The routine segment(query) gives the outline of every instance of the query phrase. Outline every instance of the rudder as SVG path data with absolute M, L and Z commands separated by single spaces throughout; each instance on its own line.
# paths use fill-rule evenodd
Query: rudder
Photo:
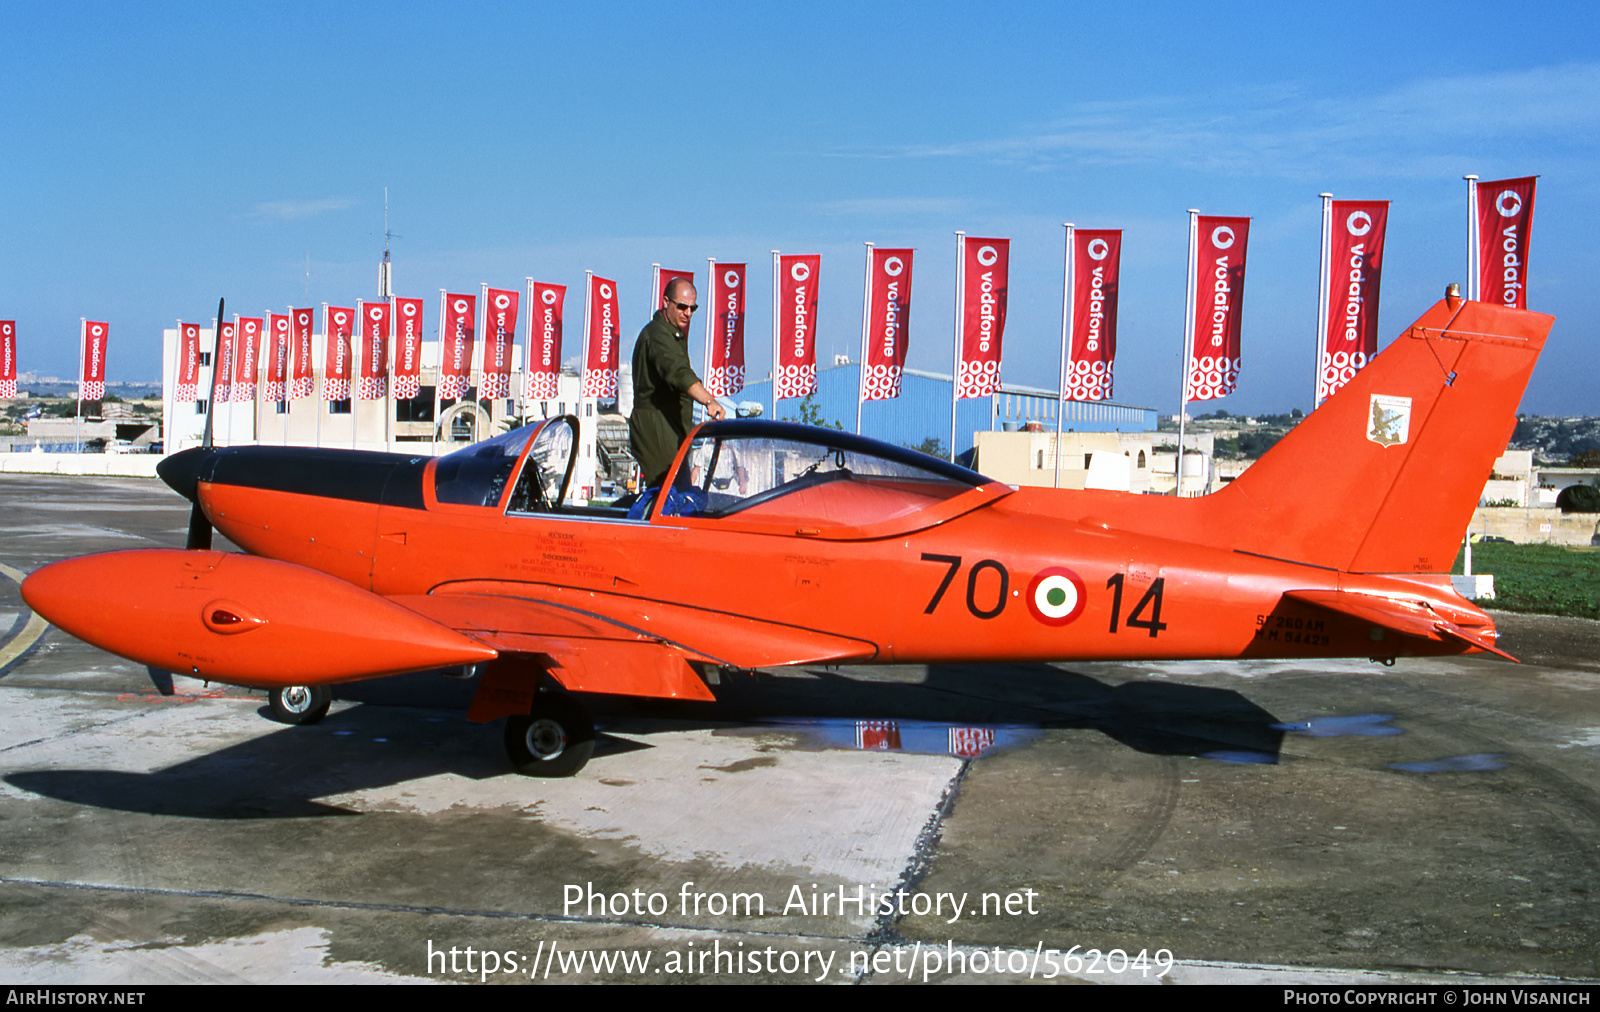
M 1453 298 L 1440 301 L 1241 476 L 1210 499 L 1211 522 L 1236 530 L 1234 548 L 1355 573 L 1447 572 L 1497 457 L 1503 452 L 1515 424 L 1515 412 L 1553 321 L 1550 316 Z

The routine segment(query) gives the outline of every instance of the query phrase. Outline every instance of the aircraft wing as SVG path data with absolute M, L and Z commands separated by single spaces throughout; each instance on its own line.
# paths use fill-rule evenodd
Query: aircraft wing
M 741 668 L 870 660 L 878 654 L 876 644 L 792 626 L 654 600 L 543 585 L 495 581 L 466 581 L 442 585 L 429 594 L 396 596 L 391 601 L 501 652 L 539 656 L 566 689 L 671 698 L 712 698 L 689 661 Z
M 1283 595 L 1288 598 L 1320 607 L 1408 635 L 1438 641 L 1457 640 L 1516 662 L 1518 659 L 1496 646 L 1493 632 L 1462 627 L 1423 604 L 1365 593 L 1335 590 L 1290 590 Z

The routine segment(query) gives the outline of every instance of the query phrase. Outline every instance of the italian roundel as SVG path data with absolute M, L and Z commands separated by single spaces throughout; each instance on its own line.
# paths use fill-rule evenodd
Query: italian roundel
M 1083 611 L 1086 601 L 1084 584 L 1076 573 L 1064 567 L 1048 567 L 1034 576 L 1027 589 L 1027 606 L 1034 618 L 1043 624 L 1057 626 L 1065 625 L 1075 620 Z

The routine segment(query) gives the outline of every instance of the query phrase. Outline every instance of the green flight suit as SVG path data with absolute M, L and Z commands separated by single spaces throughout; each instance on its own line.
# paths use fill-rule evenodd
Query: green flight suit
M 687 391 L 700 380 L 691 366 L 687 351 L 687 335 L 676 331 L 665 319 L 664 311 L 658 310 L 636 339 L 632 360 L 633 406 L 629 421 L 630 446 L 639 465 L 647 488 L 660 484 L 693 424 L 693 402 Z

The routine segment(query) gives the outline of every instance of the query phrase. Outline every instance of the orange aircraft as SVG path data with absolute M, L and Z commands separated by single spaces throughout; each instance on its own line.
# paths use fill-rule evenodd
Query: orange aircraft
M 728 421 L 700 425 L 680 451 L 662 498 L 631 518 L 625 509 L 567 503 L 577 419 L 552 418 L 440 457 L 264 446 L 189 449 L 163 462 L 161 477 L 194 502 L 190 550 L 139 550 L 89 556 L 44 566 L 23 583 L 23 596 L 40 615 L 87 642 L 156 668 L 269 691 L 279 718 L 308 723 L 327 710 L 331 684 L 432 668 L 477 671 L 470 720 L 508 718 L 504 741 L 520 772 L 558 777 L 578 771 L 593 752 L 593 723 L 573 692 L 709 700 L 708 672 L 798 664 L 1365 657 L 1501 652 L 1491 618 L 1452 590 L 1448 572 L 1553 319 L 1450 296 L 1435 306 L 1239 478 L 1213 495 L 1193 499 L 1008 486 L 928 456 L 837 431 L 778 422 Z M 208 551 L 213 525 L 248 554 Z

